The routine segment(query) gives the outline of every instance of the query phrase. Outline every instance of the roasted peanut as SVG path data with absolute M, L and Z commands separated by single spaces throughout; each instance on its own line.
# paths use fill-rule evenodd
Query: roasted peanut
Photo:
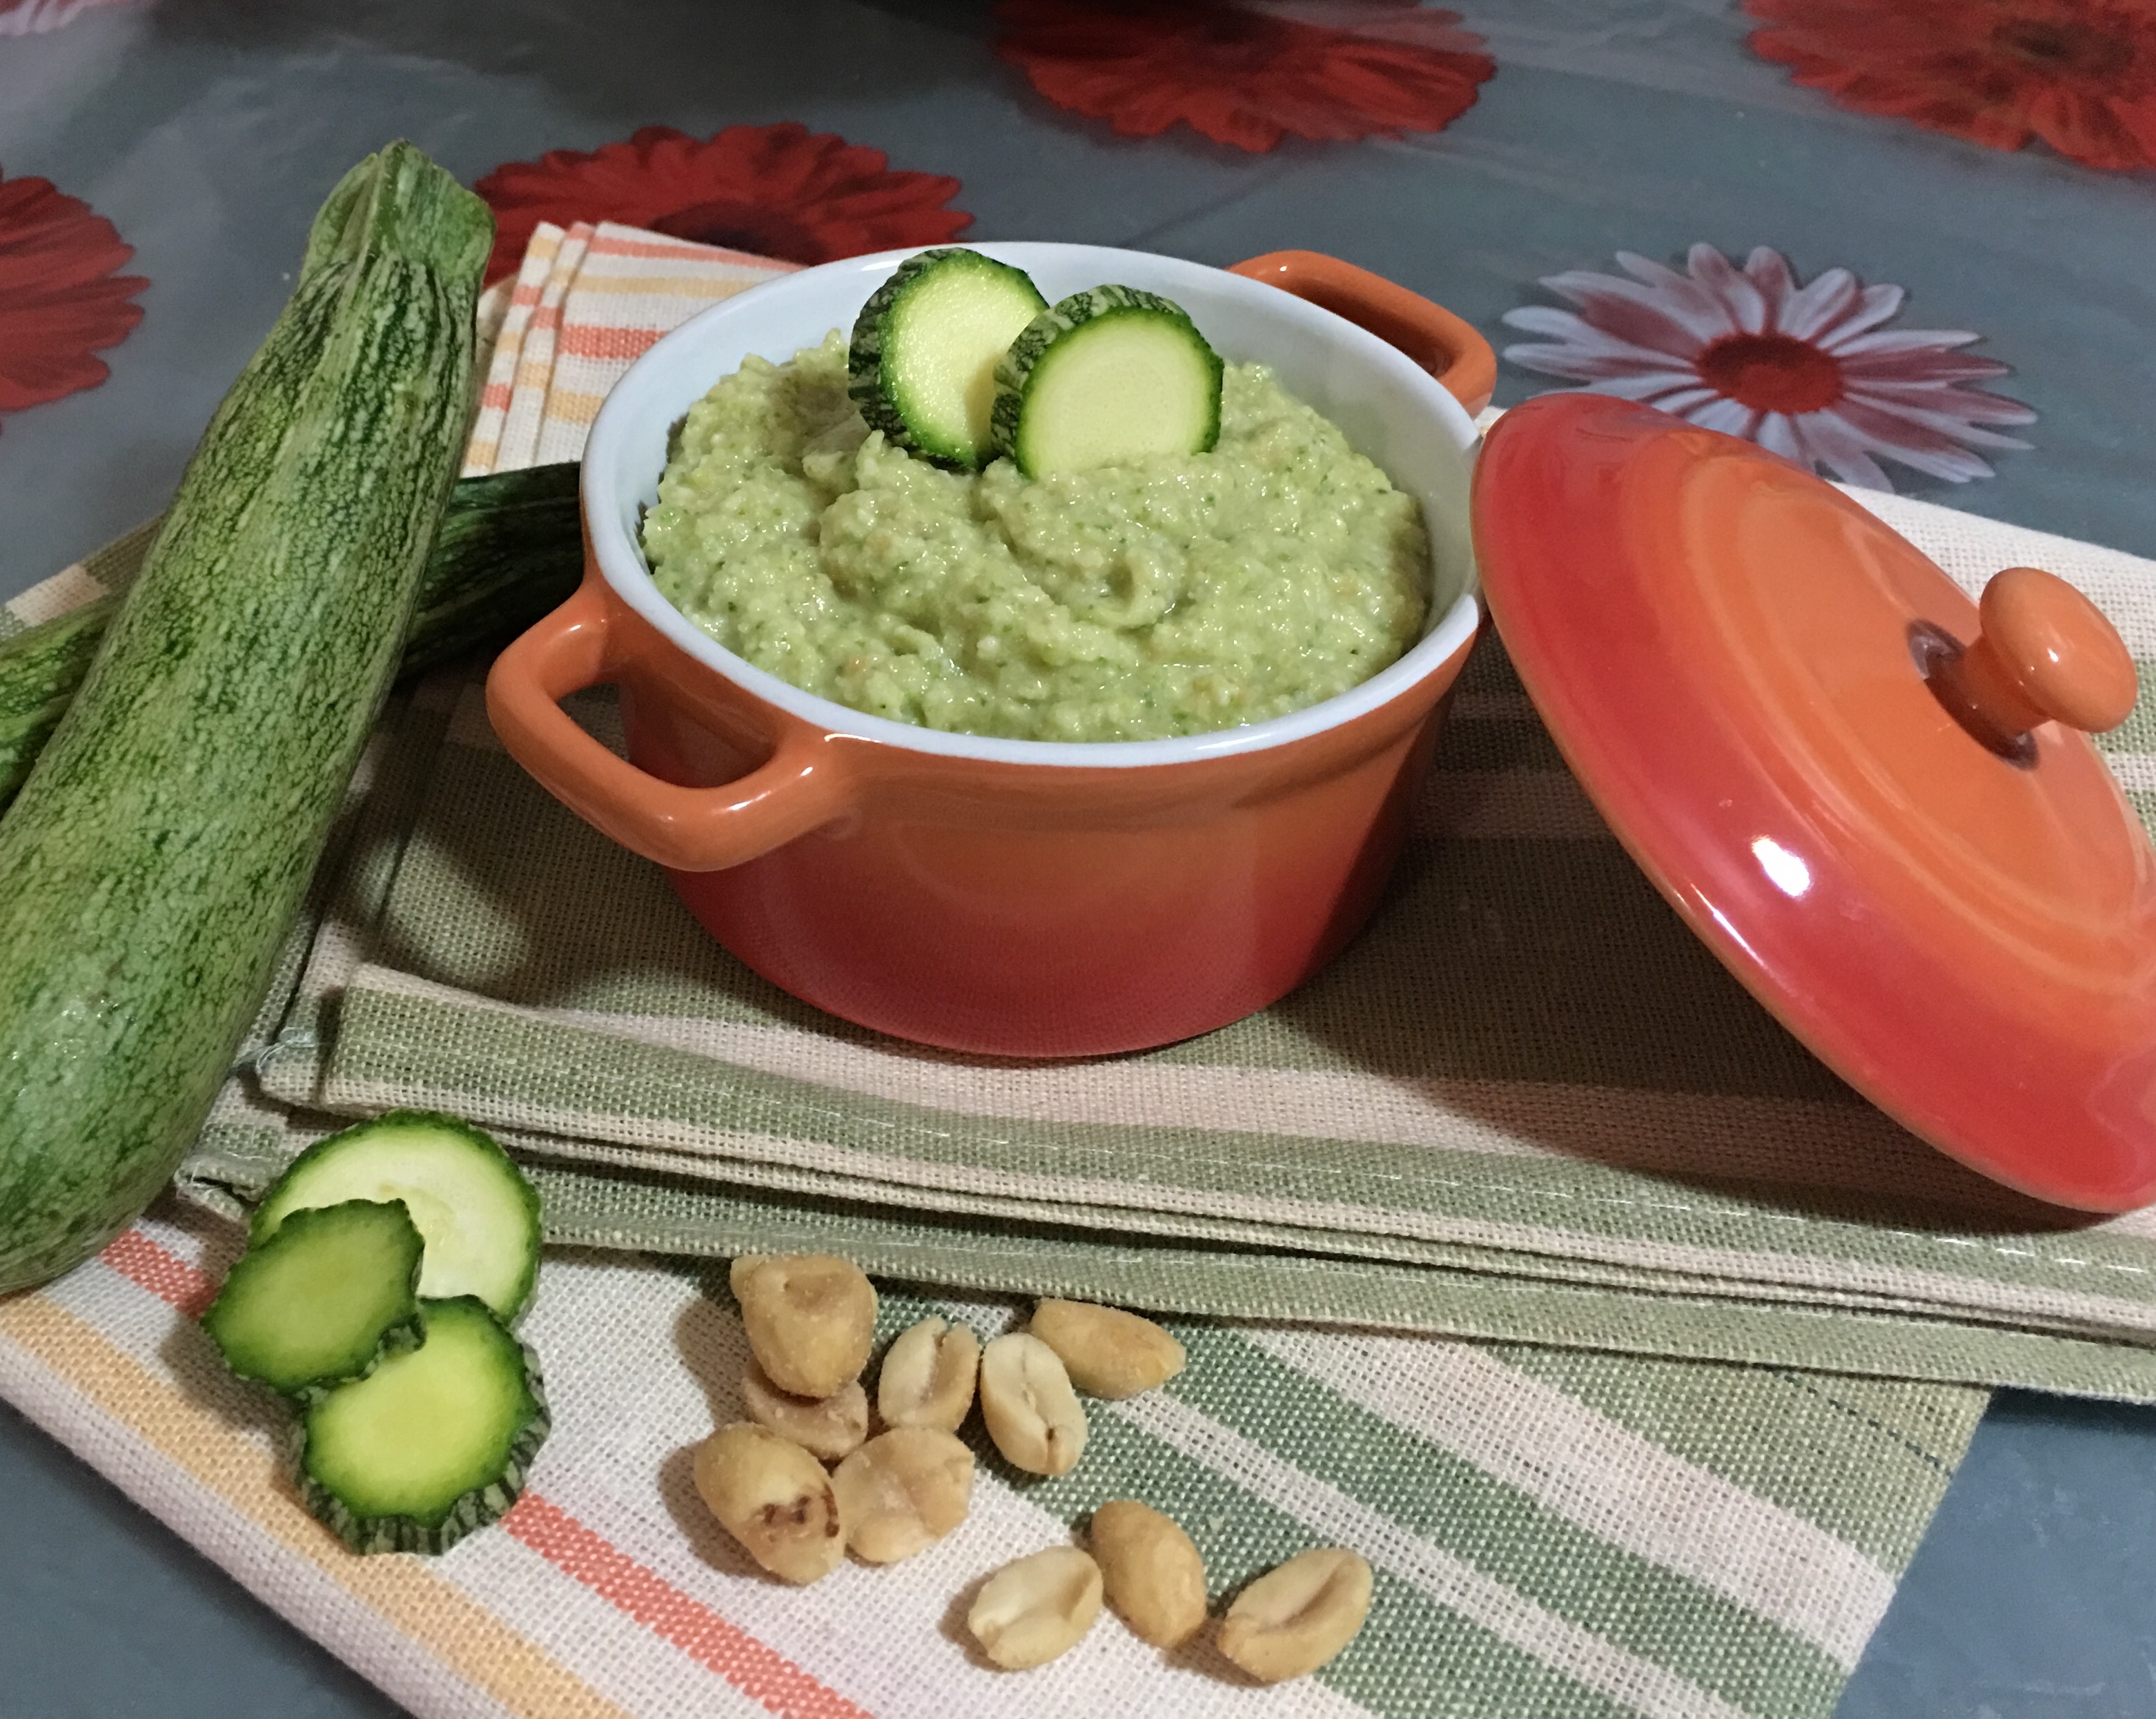
M 1207 1609 L 1206 1576 L 1202 1559 L 1189 1536 L 1169 1517 L 1134 1500 L 1106 1502 L 1093 1511 L 1089 1535 L 1091 1553 L 1101 1570 L 1107 1603 L 1138 1638 L 1162 1648 L 1173 1648 L 1188 1639 L 1204 1621 Z
M 847 1527 L 849 1549 L 866 1562 L 886 1564 L 911 1556 L 957 1527 L 968 1516 L 975 1468 L 971 1450 L 952 1434 L 932 1428 L 897 1428 L 878 1435 L 844 1458 L 832 1477 Z
M 769 1380 L 781 1390 L 810 1399 L 828 1398 L 859 1377 L 868 1358 L 877 1306 L 876 1294 L 865 1276 L 848 1260 L 827 1255 L 738 1257 L 731 1265 L 730 1283 L 739 1304 L 751 1351 Z
M 1029 1325 L 1030 1332 L 1055 1351 L 1076 1388 L 1098 1398 L 1114 1399 L 1127 1398 L 1157 1386 L 1182 1371 L 1186 1354 L 1180 1342 L 1161 1326 L 1137 1314 L 1096 1304 L 1052 1299 L 1039 1302 Z
M 696 1451 L 692 1471 L 696 1490 L 715 1517 L 764 1569 L 793 1583 L 811 1583 L 834 1568 L 844 1553 L 845 1538 L 841 1506 L 829 1475 L 810 1454 L 798 1444 L 752 1423 L 737 1423 L 716 1429 Z
M 1006 1670 L 1028 1670 L 1054 1660 L 1080 1641 L 1097 1619 L 1102 1601 L 1103 1576 L 1092 1558 L 1077 1547 L 1059 1547 L 1015 1560 L 990 1576 L 969 1609 L 967 1626 L 990 1660 Z
M 1087 1440 L 1087 1421 L 1062 1362 L 1054 1350 L 1037 1337 L 1021 1332 L 997 1337 L 984 1348 L 980 1365 L 979 1393 L 986 1427 L 998 1450 L 1014 1467 L 1039 1475 L 1063 1475 L 1077 1464 Z
M 1307 1674 L 1331 1661 L 1353 1639 L 1363 1624 L 1372 1604 L 1373 1579 L 1370 1565 L 1356 1552 L 1340 1548 L 1322 1548 L 1304 1552 L 1252 1582 L 1231 1604 L 1220 1626 L 1217 1642 L 1224 1656 L 1255 1680 L 1270 1684 Z
M 886 1354 L 879 1378 L 877 1407 L 883 1423 L 889 1427 L 927 1427 L 955 1434 L 973 1403 L 981 1347 L 971 1327 L 931 1316 L 910 1327 L 894 1340 Z
M 849 1383 L 831 1396 L 819 1399 L 802 1398 L 779 1390 L 752 1360 L 741 1383 L 741 1395 L 751 1419 L 797 1444 L 825 1463 L 839 1461 L 860 1447 L 867 1436 L 869 1413 L 866 1393 L 858 1380 Z

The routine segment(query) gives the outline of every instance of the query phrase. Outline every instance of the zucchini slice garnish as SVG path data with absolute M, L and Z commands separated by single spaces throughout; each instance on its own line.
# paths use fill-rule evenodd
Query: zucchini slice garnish
M 235 1374 L 288 1393 L 362 1377 L 382 1356 L 415 1346 L 421 1340 L 417 1292 L 424 1243 L 402 1203 L 357 1200 L 293 1213 L 269 1240 L 250 1249 L 232 1269 L 202 1322 Z
M 850 393 L 868 424 L 896 444 L 937 464 L 960 470 L 975 470 L 989 458 L 990 419 L 996 397 L 996 367 L 1015 337 L 1046 307 L 1046 300 L 1024 272 L 960 247 L 925 251 L 906 260 L 867 301 L 855 325 L 849 356 Z
M 1014 341 L 998 368 L 992 431 L 997 453 L 1011 457 L 1025 475 L 1036 478 L 1159 455 L 1188 454 L 1212 450 L 1219 437 L 1223 362 L 1182 309 L 1171 300 L 1142 290 L 1109 284 L 1070 295 L 1037 316 Z
M 475 1295 L 505 1321 L 514 1320 L 528 1301 L 537 1274 L 541 1243 L 537 1193 L 490 1136 L 457 1118 L 431 1112 L 398 1110 L 329 1137 L 302 1152 L 269 1192 L 254 1217 L 250 1241 L 259 1248 L 297 1210 L 354 1200 L 402 1201 L 425 1243 L 418 1293 L 429 1300 Z
M 465 1535 L 501 1518 L 521 1494 L 530 1463 L 551 1426 L 537 1360 L 475 1296 L 421 1302 L 424 1340 L 418 1347 L 384 1357 L 366 1378 L 308 1394 L 300 1434 L 299 1466 L 301 1492 L 308 1507 L 353 1551 L 440 1553 Z

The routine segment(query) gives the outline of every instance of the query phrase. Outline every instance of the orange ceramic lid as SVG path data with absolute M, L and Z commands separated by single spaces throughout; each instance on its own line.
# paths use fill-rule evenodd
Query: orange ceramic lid
M 1975 1170 L 2042 1198 L 2092 1210 L 2120 1211 L 2156 1200 L 2156 852 L 2086 735 L 2123 721 L 2134 701 L 2134 668 L 2118 636 L 2078 592 L 2036 569 L 2003 572 L 1975 603 L 1907 541 L 1824 482 L 1748 443 L 1606 396 L 1553 393 L 1512 410 L 1493 428 L 1475 475 L 1474 532 L 1490 608 L 1519 673 L 1573 771 L 1622 842 L 1697 934 L 1767 1007 L 1831 1067 L 1911 1130 Z

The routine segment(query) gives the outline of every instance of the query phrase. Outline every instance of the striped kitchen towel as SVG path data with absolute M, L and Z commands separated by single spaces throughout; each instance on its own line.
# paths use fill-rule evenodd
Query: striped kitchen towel
M 476 1116 L 547 1167 L 550 1221 L 562 1239 L 725 1255 L 805 1211 L 844 1214 L 876 1270 L 940 1281 L 1109 1296 L 1175 1312 L 1323 1317 L 1466 1336 L 2156 1398 L 2156 1225 L 2146 1214 L 2099 1221 L 2035 1206 L 1953 1167 L 1837 1085 L 1695 944 L 1592 817 L 1492 654 L 1472 667 L 1398 884 L 1369 931 L 1301 992 L 1235 1028 L 1144 1055 L 1075 1065 L 988 1064 L 897 1044 L 821 1016 L 772 989 L 703 936 L 657 871 L 592 832 L 528 780 L 495 742 L 477 685 L 449 675 L 421 686 L 382 741 L 379 800 L 285 1013 L 253 1063 L 256 1092 L 299 1111 L 352 1115 L 416 1104 Z M 259 1190 L 306 1135 L 265 1124 L 251 1104 L 222 1113 L 187 1171 L 199 1186 Z M 598 733 L 613 736 L 612 706 L 596 696 L 576 706 Z
M 2156 1245 L 2133 1220 L 2092 1226 L 2000 1197 L 1897 1134 L 1810 1063 L 1671 921 L 1578 795 L 1496 651 L 1472 666 L 1401 881 L 1379 922 L 1331 974 L 1242 1028 L 1148 1056 L 1046 1069 L 983 1065 L 891 1044 L 795 1005 L 737 967 L 685 918 L 658 877 L 556 808 L 495 747 L 469 676 L 442 674 L 392 701 L 248 1049 L 172 1201 L 59 1284 L 0 1304 L 0 1392 L 423 1719 L 440 1716 L 943 1715 L 1142 1712 L 1822 1717 L 1880 1618 L 1997 1380 L 2156 1398 L 2147 1347 Z M 192 1320 L 240 1243 L 229 1213 L 336 1114 L 434 1102 L 490 1120 L 526 1155 L 554 1242 L 525 1332 L 545 1358 L 557 1429 L 508 1521 L 436 1560 L 350 1557 L 300 1512 L 279 1466 L 280 1410 L 223 1373 Z M 805 1591 L 764 1580 L 706 1518 L 686 1480 L 689 1449 L 739 1407 L 745 1344 L 717 1258 L 751 1248 L 845 1251 L 884 1280 L 884 1335 L 932 1308 L 993 1333 L 1028 1295 L 1058 1291 L 1175 1311 L 1191 1366 L 1163 1391 L 1093 1411 L 1086 1460 L 1060 1480 L 1013 1474 L 985 1446 L 972 1520 L 929 1552 L 887 1570 L 850 1565 Z M 1216 1598 L 1295 1549 L 1350 1543 L 1378 1571 L 1370 1626 L 1317 1677 L 1265 1691 L 1243 1686 L 1209 1650 L 1161 1656 L 1106 1619 L 1065 1660 L 1014 1681 L 972 1655 L 956 1620 L 975 1581 L 1008 1557 L 1065 1539 L 1096 1503 L 1122 1494 L 1168 1508 L 1204 1551 Z M 488 307 L 501 325 L 473 457 L 497 470 L 521 398 L 517 449 L 573 449 L 605 384 L 699 288 L 610 291 L 616 336 L 577 334 L 604 228 L 594 229 L 533 339 L 568 235 Z M 1960 577 L 2041 561 L 2092 588 L 2155 655 L 2156 567 L 1891 498 L 1881 509 Z M 18 602 L 28 621 L 124 584 L 140 550 L 105 554 Z M 2156 734 L 2145 706 L 2113 760 L 2138 793 Z M 744 263 L 719 254 L 708 297 L 739 290 Z M 620 263 L 696 269 L 691 246 Z M 613 716 L 597 695 L 578 713 L 604 736 Z
M 1824 1719 L 1892 1593 L 1986 1401 L 1977 1389 L 1284 1326 L 1176 1321 L 1190 1364 L 1166 1389 L 1091 1409 L 1091 1440 L 1077 1470 L 1055 1480 L 1015 1474 L 970 1425 L 978 1475 L 970 1518 L 946 1540 L 899 1566 L 849 1564 L 805 1590 L 762 1577 L 708 1517 L 689 1483 L 690 1450 L 716 1423 L 737 1419 L 747 1346 L 721 1270 L 554 1249 L 523 1332 L 544 1359 L 555 1429 L 509 1517 L 438 1558 L 351 1556 L 302 1511 L 285 1475 L 285 1409 L 228 1375 L 193 1320 L 239 1246 L 238 1226 L 177 1203 L 160 1208 L 88 1265 L 44 1291 L 0 1301 L 0 1393 L 421 1719 L 690 1719 L 774 1713 L 803 1719 L 994 1719 L 1018 1704 L 1045 1716 L 1533 1716 L 1533 1719 Z M 1147 1499 L 1181 1521 L 1204 1554 L 1215 1599 L 1293 1552 L 1323 1543 L 1355 1546 L 1378 1573 L 1371 1620 L 1344 1655 L 1312 1678 L 1262 1691 L 1247 1685 L 1206 1645 L 1163 1655 L 1106 1616 L 1067 1657 L 1032 1674 L 998 1673 L 970 1651 L 958 1622 L 975 1583 L 1008 1558 L 1067 1541 L 1095 1505 L 1116 1496 Z M 995 1334 L 1014 1316 L 1008 1302 L 885 1286 L 881 1337 L 932 1311 Z
M 591 422 L 613 382 L 657 338 L 710 305 L 798 265 L 725 251 L 613 223 L 576 223 L 567 229 L 543 222 L 534 230 L 516 276 L 490 289 L 480 312 L 481 340 L 488 353 L 485 382 L 462 475 L 470 476 L 578 458 Z

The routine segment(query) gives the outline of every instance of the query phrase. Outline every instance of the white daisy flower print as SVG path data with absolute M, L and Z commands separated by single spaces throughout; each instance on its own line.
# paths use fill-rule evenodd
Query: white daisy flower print
M 1578 310 L 1528 305 L 1506 313 L 1507 325 L 1544 338 L 1506 347 L 1503 357 L 1521 367 L 1652 405 L 1704 427 L 1748 439 L 1797 464 L 1867 488 L 1892 488 L 1879 460 L 1888 459 L 1934 478 L 1958 483 L 1994 474 L 1976 449 L 2025 449 L 2030 444 L 1991 428 L 2033 423 L 2037 414 L 2020 402 L 1965 384 L 2008 373 L 2006 365 L 1959 351 L 1981 337 L 1969 331 L 1887 328 L 1906 297 L 1899 285 L 1865 285 L 1848 269 L 1833 268 L 1799 287 L 1785 258 L 1770 248 L 1754 249 L 1740 270 L 1712 245 L 1691 247 L 1684 275 L 1633 253 L 1618 254 L 1627 278 L 1578 269 L 1543 279 L 1542 285 Z

